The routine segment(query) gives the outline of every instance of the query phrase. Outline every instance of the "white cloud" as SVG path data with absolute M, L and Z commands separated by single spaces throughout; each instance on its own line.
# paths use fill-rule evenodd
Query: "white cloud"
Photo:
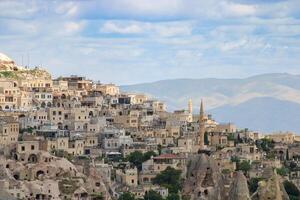
M 57 7 L 56 5 L 55 12 L 59 14 L 63 14 L 67 16 L 74 16 L 78 13 L 79 9 L 78 10 L 78 5 L 73 2 L 63 2 L 63 3 L 58 5 Z
M 221 9 L 221 12 L 223 12 L 227 15 L 232 16 L 248 16 L 255 15 L 256 13 L 256 7 L 252 5 L 241 4 L 233 3 L 223 3 L 223 9 Z
M 105 22 L 101 28 L 100 29 L 101 32 L 106 33 L 113 33 L 130 34 L 136 34 L 144 32 L 143 28 L 140 26 L 136 24 L 124 25 L 125 26 L 118 25 L 110 21 L 109 22 Z
M 80 31 L 84 28 L 85 24 L 85 22 L 81 21 L 83 22 L 68 22 L 64 23 L 64 27 L 63 25 L 64 29 L 60 31 L 62 32 L 60 33 L 67 34 L 72 34 L 76 33 Z
M 189 76 L 197 77 L 202 76 L 220 77 L 225 76 L 230 77 L 263 72 L 272 72 L 287 66 L 286 71 L 299 72 L 299 62 L 300 44 L 298 36 L 300 32 L 298 19 L 293 15 L 299 7 L 289 1 L 268 4 L 238 3 L 227 0 L 210 0 L 206 1 L 198 0 L 106 0 L 80 1 L 32 1 L 28 0 L 12 1 L 6 1 L 5 7 L 0 0 L 0 8 L 6 8 L 5 12 L 0 12 L 0 37 L 1 51 L 14 58 L 21 59 L 20 52 L 30 52 L 32 63 L 37 64 L 42 63 L 56 74 L 67 74 L 73 71 L 79 74 L 88 75 L 96 79 L 113 81 L 118 83 L 151 81 L 159 79 Z M 120 76 L 115 76 L 115 71 L 119 72 Z
M 105 22 L 101 27 L 99 32 L 106 33 L 131 34 L 144 34 L 152 36 L 169 37 L 176 36 L 191 35 L 192 31 L 192 24 L 189 22 L 172 22 L 158 23 L 152 22 L 154 23 L 137 22 L 122 20 L 124 21 L 111 21 Z
M 0 3 L 0 17 L 15 18 L 21 18 L 25 19 L 30 18 L 32 17 L 42 9 L 42 5 L 37 3 L 33 1 L 19 1 L 5 0 L 1 0 Z
M 118 1 L 113 0 L 116 4 L 114 5 L 118 4 L 123 7 L 124 10 L 128 9 L 131 11 L 135 10 L 135 12 L 144 13 L 148 13 L 155 14 L 164 12 L 171 13 L 175 13 L 180 9 L 180 5 L 182 5 L 182 1 L 178 0 L 150 0 L 152 1 L 146 0 L 138 0 L 140 1 L 132 0 L 125 0 L 121 1 L 117 0 Z
M 192 31 L 192 28 L 190 26 L 186 25 L 187 26 L 183 26 L 177 25 L 179 26 L 169 25 L 162 25 L 158 26 L 155 26 L 154 28 L 155 30 L 160 36 L 165 37 L 177 36 L 184 35 L 190 35 Z
M 230 51 L 235 49 L 240 48 L 246 45 L 248 41 L 246 39 L 242 39 L 242 40 L 230 42 L 225 43 L 220 45 L 220 50 L 223 51 Z

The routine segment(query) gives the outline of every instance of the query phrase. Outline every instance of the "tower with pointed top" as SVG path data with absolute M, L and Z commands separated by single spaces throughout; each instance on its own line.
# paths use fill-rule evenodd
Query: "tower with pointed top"
M 199 121 L 199 130 L 197 140 L 200 150 L 203 149 L 204 149 L 204 143 L 205 127 L 205 121 L 204 110 L 203 101 L 201 100 L 200 112 Z
M 192 108 L 193 110 L 192 103 L 192 99 L 189 99 L 188 104 L 188 110 L 189 114 L 192 114 Z

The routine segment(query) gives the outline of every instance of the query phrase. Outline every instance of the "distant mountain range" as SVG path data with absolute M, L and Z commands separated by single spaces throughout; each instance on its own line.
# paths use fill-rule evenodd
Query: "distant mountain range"
M 146 83 L 131 85 L 121 86 L 121 90 L 127 92 L 136 92 L 145 93 L 155 98 L 165 101 L 169 110 L 183 109 L 187 107 L 187 103 L 190 98 L 193 100 L 194 108 L 194 113 L 198 112 L 201 99 L 204 100 L 207 112 L 212 114 L 217 121 L 224 122 L 232 122 L 236 124 L 241 128 L 247 128 L 264 132 L 285 131 L 293 131 L 300 134 L 300 76 L 287 74 L 265 74 L 243 79 L 216 79 L 212 78 L 206 79 L 184 79 L 164 80 L 151 83 Z

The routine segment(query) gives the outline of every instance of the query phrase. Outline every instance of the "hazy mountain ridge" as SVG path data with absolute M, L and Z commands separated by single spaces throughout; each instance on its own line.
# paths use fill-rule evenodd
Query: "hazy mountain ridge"
M 121 86 L 121 91 L 134 92 L 142 92 L 161 100 L 165 101 L 169 110 L 186 108 L 189 97 L 193 100 L 194 110 L 197 113 L 200 100 L 204 99 L 207 109 L 211 111 L 219 121 L 229 121 L 234 122 L 240 126 L 263 131 L 292 130 L 300 133 L 300 121 L 294 120 L 296 118 L 300 118 L 296 112 L 300 113 L 300 76 L 287 74 L 265 74 L 242 79 L 216 79 L 212 78 L 206 79 L 180 79 L 157 81 L 158 82 Z M 290 113 L 290 115 L 278 115 L 274 105 L 280 110 Z M 253 117 L 253 111 L 257 111 L 258 118 Z M 249 116 L 249 118 L 241 117 L 242 116 Z M 271 123 L 276 121 L 275 126 Z M 285 122 L 284 124 L 280 122 Z
M 235 106 L 226 105 L 209 111 L 214 117 L 218 121 L 224 122 L 228 121 L 236 123 L 240 127 L 247 127 L 253 130 L 258 130 L 266 132 L 283 131 L 287 131 L 287 130 L 295 132 L 300 134 L 300 104 L 287 101 L 283 101 L 268 97 L 264 97 L 260 98 L 256 98 Z

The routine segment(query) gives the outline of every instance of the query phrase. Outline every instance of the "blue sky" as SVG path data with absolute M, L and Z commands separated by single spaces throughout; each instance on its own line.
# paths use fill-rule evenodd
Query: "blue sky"
M 300 0 L 145 0 L 78 0 L 74 1 L 62 0 L 0 0 L 0 52 L 7 54 L 19 64 L 23 64 L 42 65 L 50 71 L 54 76 L 75 74 L 87 76 L 89 78 L 103 82 L 113 82 L 119 84 L 128 84 L 176 78 L 204 78 L 208 77 L 225 78 L 247 77 L 255 74 L 281 72 L 300 74 Z

